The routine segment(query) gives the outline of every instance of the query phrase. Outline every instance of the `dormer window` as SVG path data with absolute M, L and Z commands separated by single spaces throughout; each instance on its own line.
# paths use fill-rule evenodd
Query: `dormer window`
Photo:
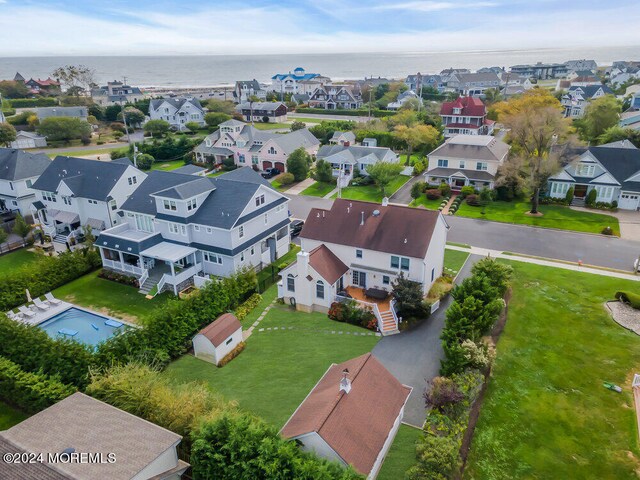
M 265 202 L 265 195 L 264 194 L 257 196 L 255 199 L 255 203 L 257 207 L 258 207 L 264 204 Z
M 457 115 L 461 114 L 461 108 L 453 108 L 453 113 Z
M 591 164 L 585 164 L 581 163 L 577 165 L 576 173 L 578 176 L 587 177 L 591 177 L 594 175 L 595 171 L 595 165 Z
M 270 147 L 270 149 L 268 151 L 269 154 L 277 154 L 277 152 L 274 147 Z
M 127 182 L 128 180 L 128 185 L 133 185 L 137 184 L 137 177 L 133 176 L 134 177 L 128 177 Z
M 197 201 L 195 198 L 187 201 L 187 209 L 188 211 L 195 210 L 197 207 Z
M 173 200 L 169 200 L 165 199 L 163 202 L 164 208 L 166 210 L 172 211 L 176 211 L 177 209 L 177 205 L 175 201 Z
M 239 228 L 239 238 L 243 238 L 244 236 L 244 228 L 245 227 L 241 226 Z

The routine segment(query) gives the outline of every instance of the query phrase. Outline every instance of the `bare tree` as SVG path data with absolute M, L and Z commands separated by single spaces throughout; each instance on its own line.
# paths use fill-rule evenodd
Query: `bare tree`
M 88 90 L 96 85 L 95 78 L 95 70 L 92 69 L 83 65 L 67 65 L 65 66 L 59 67 L 53 71 L 52 76 L 58 81 L 65 85 L 69 94 L 79 96 L 79 94 Z

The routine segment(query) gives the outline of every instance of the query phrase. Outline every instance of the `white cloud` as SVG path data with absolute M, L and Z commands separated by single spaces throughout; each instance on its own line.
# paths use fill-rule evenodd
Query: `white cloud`
M 495 2 L 488 1 L 470 2 L 471 3 L 432 1 L 412 1 L 404 3 L 380 5 L 374 8 L 377 10 L 402 10 L 420 12 L 431 12 L 455 9 L 461 10 L 494 7 L 498 6 L 499 4 Z

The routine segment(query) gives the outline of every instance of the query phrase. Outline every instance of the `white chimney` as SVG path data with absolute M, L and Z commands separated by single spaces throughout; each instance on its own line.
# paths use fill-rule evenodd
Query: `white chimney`
M 361 220 L 360 224 L 361 226 L 364 225 L 364 211 L 361 211 Z
M 351 388 L 351 382 L 348 377 L 349 373 L 349 370 L 345 368 L 342 373 L 342 378 L 340 382 L 339 391 L 340 392 L 344 391 L 346 395 L 350 392 Z
M 389 201 L 388 197 L 384 196 L 386 197 L 383 197 L 382 202 L 382 206 L 388 206 Z
M 309 265 L 309 253 L 304 251 L 300 251 L 297 255 L 297 261 L 299 266 L 298 270 L 298 274 L 301 275 L 305 275 L 305 277 L 308 273 Z

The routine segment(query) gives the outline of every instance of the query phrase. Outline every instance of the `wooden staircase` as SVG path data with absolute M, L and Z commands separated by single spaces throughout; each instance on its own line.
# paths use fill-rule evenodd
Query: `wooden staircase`
M 381 331 L 382 335 L 390 335 L 394 334 L 399 333 L 398 326 L 394 315 L 392 311 L 388 310 L 389 311 L 380 311 Z

